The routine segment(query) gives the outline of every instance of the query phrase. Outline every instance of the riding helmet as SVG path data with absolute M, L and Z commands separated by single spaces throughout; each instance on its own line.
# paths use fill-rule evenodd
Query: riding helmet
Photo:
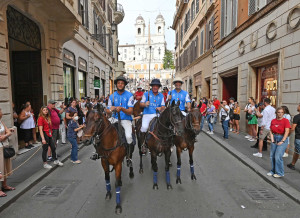
M 150 84 L 150 86 L 157 85 L 161 87 L 162 86 L 159 79 L 153 79 Z
M 118 76 L 114 82 L 115 86 L 119 80 L 124 81 L 125 85 L 125 87 L 128 83 L 128 82 L 125 77 L 121 76 L 119 76 L 119 78 Z

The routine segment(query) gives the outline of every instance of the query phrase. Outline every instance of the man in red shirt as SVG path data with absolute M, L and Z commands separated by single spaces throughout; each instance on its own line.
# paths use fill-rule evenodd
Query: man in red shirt
M 141 100 L 144 93 L 143 91 L 142 93 L 142 87 L 138 87 L 137 89 L 139 90 L 135 93 L 135 96 L 136 100 Z
M 213 104 L 215 107 L 217 114 L 219 111 L 220 101 L 216 98 L 218 97 L 215 97 L 213 103 Z
M 169 91 L 167 87 L 164 87 L 163 90 L 164 101 L 166 102 L 167 100 L 168 93 Z
M 47 109 L 48 107 L 48 113 L 50 114 L 52 127 L 53 132 L 52 137 L 55 147 L 57 147 L 57 142 L 59 134 L 59 130 L 60 122 L 61 122 L 60 118 L 58 114 L 62 114 L 64 112 L 65 106 L 61 105 L 61 110 L 56 109 L 55 107 L 56 101 L 52 100 L 50 100 L 49 99 Z M 49 147 L 48 154 L 48 158 L 50 161 L 51 157 L 51 151 Z
M 198 107 L 200 107 L 200 111 L 202 115 L 201 123 L 200 128 L 201 131 L 203 128 L 204 122 L 206 115 L 207 110 L 207 106 L 204 102 L 202 98 L 200 99 L 200 103 Z

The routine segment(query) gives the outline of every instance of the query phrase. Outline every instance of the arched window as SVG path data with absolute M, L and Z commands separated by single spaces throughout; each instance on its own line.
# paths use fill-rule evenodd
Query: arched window
M 161 33 L 161 26 L 158 26 L 158 33 Z
M 141 28 L 138 28 L 138 35 L 142 34 L 141 33 Z

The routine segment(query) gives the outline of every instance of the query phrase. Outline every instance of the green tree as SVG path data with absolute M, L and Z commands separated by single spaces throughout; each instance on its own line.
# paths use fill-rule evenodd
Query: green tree
M 174 62 L 174 58 L 172 52 L 170 50 L 166 50 L 165 53 L 163 60 L 163 65 L 164 69 L 175 69 Z

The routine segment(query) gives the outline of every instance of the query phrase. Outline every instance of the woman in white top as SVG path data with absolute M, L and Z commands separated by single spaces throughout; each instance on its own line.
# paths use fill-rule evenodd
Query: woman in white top
M 282 106 L 283 110 L 284 108 L 284 113 L 283 118 L 284 118 L 288 119 L 291 124 L 291 116 L 289 110 L 287 106 Z M 287 140 L 288 144 L 284 154 L 283 157 L 288 157 L 288 154 L 290 142 L 290 137 L 287 137 Z
M 20 129 L 22 130 L 23 134 L 23 138 L 25 143 L 25 147 L 26 149 L 30 149 L 33 147 L 31 139 L 33 138 L 32 129 L 35 128 L 34 114 L 32 113 L 31 112 L 31 105 L 28 103 L 26 103 L 23 107 L 23 109 L 19 116 Z
M 9 176 L 11 175 L 12 167 L 11 158 L 4 158 L 4 154 L 3 151 L 4 147 L 9 145 L 8 139 L 11 134 L 13 134 L 10 132 L 14 130 L 12 129 L 8 129 L 2 121 L 2 111 L 0 107 L 0 176 L 0 180 L 2 183 L 2 188 L 0 191 L 0 197 L 4 197 L 8 196 L 3 192 L 8 191 L 12 191 L 16 189 L 7 185 L 7 176 Z

